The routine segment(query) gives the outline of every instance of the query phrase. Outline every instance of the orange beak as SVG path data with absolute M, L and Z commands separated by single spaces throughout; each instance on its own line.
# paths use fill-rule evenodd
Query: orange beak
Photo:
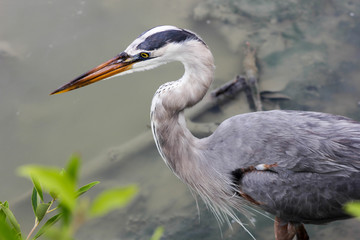
M 121 53 L 115 57 L 105 62 L 76 78 L 70 82 L 64 85 L 53 92 L 50 95 L 58 94 L 70 91 L 79 88 L 83 87 L 101 80 L 106 79 L 117 74 L 128 70 L 132 68 L 132 65 L 136 62 L 129 56 L 125 53 Z

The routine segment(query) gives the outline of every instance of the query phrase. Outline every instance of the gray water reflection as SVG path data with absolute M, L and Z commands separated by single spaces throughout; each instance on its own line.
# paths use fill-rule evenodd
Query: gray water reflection
M 244 43 L 248 41 L 256 48 L 261 72 L 260 90 L 280 91 L 290 97 L 292 101 L 264 103 L 267 109 L 278 108 L 312 110 L 341 114 L 360 120 L 358 105 L 360 88 L 359 74 L 360 38 L 360 5 L 355 1 L 296 0 L 292 1 L 209 0 L 205 1 L 106 1 L 23 0 L 17 1 L 3 0 L 0 6 L 0 88 L 1 130 L 0 147 L 1 157 L 0 178 L 1 184 L 0 199 L 18 199 L 15 212 L 25 230 L 32 226 L 30 203 L 21 196 L 30 188 L 30 183 L 17 177 L 14 172 L 18 166 L 29 163 L 63 166 L 69 155 L 75 151 L 81 153 L 84 159 L 84 180 L 99 180 L 103 183 L 94 192 L 114 186 L 136 183 L 141 187 L 141 194 L 129 208 L 86 224 L 78 233 L 78 239 L 147 239 L 158 225 L 165 225 L 165 239 L 221 239 L 221 231 L 226 239 L 251 239 L 246 233 L 235 225 L 232 233 L 225 224 L 220 231 L 213 216 L 200 202 L 200 223 L 194 199 L 185 186 L 171 174 L 157 154 L 148 129 L 149 119 L 148 115 L 151 98 L 157 87 L 166 80 L 172 80 L 182 76 L 181 64 L 171 64 L 149 72 L 140 73 L 109 81 L 66 94 L 49 97 L 48 93 L 85 71 L 120 52 L 141 32 L 156 25 L 171 24 L 191 29 L 201 35 L 213 51 L 217 67 L 215 85 L 219 85 L 241 72 Z M 316 239 L 353 239 L 360 234 L 357 220 L 331 223 L 326 226 L 310 226 L 310 234 Z M 197 118 L 198 121 L 211 121 L 218 122 L 235 114 L 249 111 L 245 99 L 242 95 L 238 101 Z M 272 221 L 262 216 L 257 216 L 256 229 L 249 224 L 249 229 L 259 239 L 273 239 Z M 133 147 L 140 142 L 133 138 L 140 135 L 151 143 Z M 126 147 L 110 147 L 119 146 L 125 143 Z

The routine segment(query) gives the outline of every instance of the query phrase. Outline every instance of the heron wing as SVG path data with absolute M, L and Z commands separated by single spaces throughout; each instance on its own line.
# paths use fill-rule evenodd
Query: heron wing
M 231 118 L 222 123 L 212 136 L 207 139 L 207 152 L 209 157 L 218 168 L 228 172 L 238 168 L 244 168 L 261 164 L 272 164 L 276 163 L 279 167 L 296 172 L 325 173 L 330 173 L 340 176 L 348 176 L 350 172 L 360 172 L 360 123 L 344 117 L 324 113 L 289 111 L 266 111 L 239 115 Z
M 247 172 L 236 180 L 240 191 L 249 196 L 263 208 L 267 211 L 289 221 L 320 223 L 348 217 L 343 211 L 342 206 L 345 202 L 354 199 L 360 199 L 360 153 L 360 124 L 348 118 L 322 113 L 289 111 L 269 111 L 238 115 L 227 120 L 207 139 L 207 149 L 206 153 L 213 166 L 232 177 L 235 170 L 263 164 L 277 164 L 272 169 L 251 171 Z

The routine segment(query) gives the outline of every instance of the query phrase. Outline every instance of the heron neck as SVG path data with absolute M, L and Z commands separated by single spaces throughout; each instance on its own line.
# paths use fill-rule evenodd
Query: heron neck
M 206 52 L 202 52 L 200 57 L 188 54 L 188 59 L 183 59 L 180 61 L 184 64 L 185 72 L 181 79 L 173 82 L 169 82 L 161 86 L 155 94 L 152 102 L 151 115 L 152 129 L 155 141 L 159 151 L 166 164 L 173 170 L 178 177 L 187 181 L 184 169 L 194 168 L 197 164 L 198 144 L 198 139 L 187 129 L 184 114 L 185 109 L 194 105 L 200 101 L 205 95 L 213 80 L 213 74 L 214 68 L 212 55 L 206 47 Z
M 185 180 L 189 183 L 184 175 L 186 169 L 194 169 L 197 164 L 196 163 L 195 159 L 197 140 L 186 127 L 185 118 L 183 112 L 176 113 L 176 115 L 171 116 L 166 113 L 159 110 L 152 114 L 152 130 L 157 147 L 160 154 L 167 165 L 179 178 Z M 159 119 L 164 120 L 160 122 Z

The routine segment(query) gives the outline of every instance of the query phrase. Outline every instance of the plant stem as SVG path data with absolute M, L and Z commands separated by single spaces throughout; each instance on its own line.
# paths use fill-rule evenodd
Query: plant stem
M 35 223 L 33 227 L 29 233 L 26 239 L 27 240 L 29 240 L 34 231 L 38 226 L 40 222 L 40 220 L 39 222 L 37 216 L 35 219 Z M 48 209 L 50 209 L 50 208 L 55 201 L 56 199 L 53 198 L 51 201 L 49 206 Z M 46 214 L 47 214 L 57 209 L 57 206 L 56 208 L 49 210 L 47 210 Z
M 46 212 L 47 214 L 52 212 L 58 209 L 58 207 L 54 207 L 56 208 L 51 209 Z
M 54 202 L 55 202 L 56 199 L 53 198 L 50 203 L 50 204 L 46 213 L 47 214 L 57 209 L 57 207 L 56 207 L 53 209 L 49 210 Z
M 29 240 L 32 234 L 39 224 L 40 222 L 39 223 L 37 216 L 35 219 L 35 223 L 33 227 L 29 233 L 26 239 L 27 240 Z

